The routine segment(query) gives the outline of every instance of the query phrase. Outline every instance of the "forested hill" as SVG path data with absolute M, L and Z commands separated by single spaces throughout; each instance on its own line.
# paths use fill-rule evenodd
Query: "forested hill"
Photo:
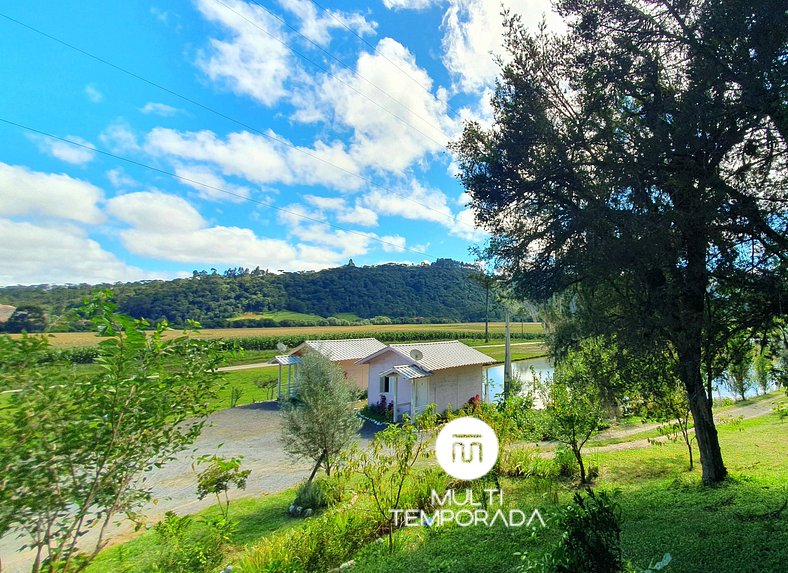
M 195 271 L 192 277 L 167 281 L 147 281 L 98 286 L 113 288 L 120 311 L 156 322 L 164 318 L 174 325 L 180 325 L 188 318 L 200 321 L 205 327 L 274 325 L 274 320 L 259 316 L 242 320 L 230 320 L 245 314 L 258 315 L 283 310 L 326 317 L 354 315 L 361 319 L 388 317 L 395 319 L 434 321 L 479 321 L 485 318 L 485 290 L 471 278 L 475 267 L 447 259 L 441 259 L 431 264 L 412 265 L 394 264 L 360 267 L 351 264 L 315 272 L 270 273 L 265 270 L 231 269 L 222 274 Z M 20 307 L 30 305 L 41 308 L 50 320 L 80 303 L 83 297 L 98 287 L 89 285 L 0 287 L 0 303 Z M 491 318 L 499 316 L 499 310 L 491 303 Z

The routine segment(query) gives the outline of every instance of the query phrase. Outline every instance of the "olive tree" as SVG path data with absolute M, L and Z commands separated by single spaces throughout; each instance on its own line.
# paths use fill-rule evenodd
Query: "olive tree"
M 354 386 L 345 377 L 342 368 L 318 353 L 308 352 L 303 357 L 297 373 L 297 392 L 294 400 L 282 404 L 283 425 L 281 438 L 286 452 L 296 458 L 311 460 L 315 464 L 308 481 L 313 479 L 318 469 L 322 467 L 329 476 L 336 457 L 355 437 L 363 422 L 353 408 L 357 393 Z
M 65 572 L 82 571 L 107 542 L 106 531 L 113 519 L 123 516 L 135 517 L 141 505 L 152 498 L 142 474 L 169 461 L 198 437 L 217 388 L 216 370 L 221 361 L 220 342 L 201 340 L 189 336 L 165 337 L 166 322 L 147 333 L 148 323 L 116 313 L 108 292 L 96 296 L 81 309 L 83 316 L 91 320 L 101 336 L 95 369 L 85 370 L 65 362 L 50 350 L 46 337 L 0 338 L 0 387 L 9 394 L 0 419 L 0 507 L 0 533 L 10 529 L 27 535 L 26 545 L 36 551 L 31 571 L 54 570 Z M 90 532 L 90 544 L 79 541 Z

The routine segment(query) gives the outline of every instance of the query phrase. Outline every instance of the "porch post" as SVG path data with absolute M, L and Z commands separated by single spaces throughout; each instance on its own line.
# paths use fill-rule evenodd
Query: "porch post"
M 392 378 L 394 382 L 393 393 L 393 413 L 392 420 L 395 424 L 397 421 L 398 399 L 398 386 L 399 378 L 400 377 L 396 376 Z
M 291 388 L 291 377 L 292 365 L 288 365 L 288 372 L 287 389 L 287 393 L 288 399 L 292 397 Z
M 281 361 L 278 366 L 278 375 L 277 396 L 277 400 L 281 400 L 281 395 L 282 373 L 282 366 Z
M 411 423 L 415 418 L 415 403 L 416 383 L 416 379 L 409 379 L 411 384 L 410 407 L 410 413 Z

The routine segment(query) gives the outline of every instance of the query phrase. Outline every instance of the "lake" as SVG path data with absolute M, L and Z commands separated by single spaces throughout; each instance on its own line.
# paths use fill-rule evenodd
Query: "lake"
M 512 362 L 512 376 L 518 378 L 523 382 L 525 391 L 529 389 L 529 384 L 533 382 L 535 374 L 543 381 L 552 377 L 554 371 L 553 362 L 545 357 Z M 497 364 L 486 369 L 487 396 L 486 401 L 496 402 L 503 392 L 503 364 Z M 721 380 L 714 384 L 714 398 L 740 398 L 732 393 Z M 749 398 L 757 396 L 758 392 L 753 386 L 745 395 Z M 540 407 L 539 400 L 536 407 Z
M 541 357 L 525 360 L 512 362 L 512 376 L 522 381 L 526 390 L 534 380 L 534 375 L 539 377 L 542 381 L 552 377 L 554 369 L 552 362 L 546 357 Z M 486 376 L 485 381 L 487 385 L 487 393 L 486 397 L 487 401 L 497 401 L 500 396 L 503 392 L 503 374 L 504 368 L 503 364 L 497 364 L 486 369 Z

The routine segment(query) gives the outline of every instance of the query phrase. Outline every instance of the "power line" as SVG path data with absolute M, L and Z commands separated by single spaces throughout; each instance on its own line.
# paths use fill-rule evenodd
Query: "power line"
M 406 250 L 437 261 L 437 258 L 425 252 L 405 247 L 370 234 L 346 228 L 332 223 L 326 220 L 320 219 L 258 200 L 217 186 L 212 185 L 187 177 L 135 160 L 65 138 L 57 136 L 48 132 L 19 123 L 0 116 L 0 122 L 43 136 L 47 137 L 81 148 L 94 152 L 183 181 L 248 201 L 272 209 L 333 228 L 399 249 Z
M 400 116 L 388 109 L 354 87 L 324 66 L 311 59 L 292 47 L 284 41 L 274 35 L 254 21 L 245 16 L 220 0 L 214 0 L 216 3 L 221 5 L 264 33 L 268 36 L 282 45 L 294 54 L 306 61 L 310 63 L 330 77 L 336 80 L 386 113 L 390 115 L 405 125 L 444 149 L 446 149 L 446 144 L 435 139 L 418 128 Z M 408 108 L 390 96 L 389 97 L 394 101 L 407 109 Z M 261 5 L 255 2 L 259 6 L 263 8 L 268 14 L 272 13 Z M 385 92 L 370 82 L 369 83 L 375 87 L 385 94 Z M 357 75 L 355 71 L 348 69 L 353 73 Z M 434 130 L 436 127 L 429 124 Z
M 367 184 L 372 188 L 376 188 L 438 214 L 456 224 L 475 231 L 474 227 L 459 220 L 454 216 L 396 192 L 392 189 L 376 183 L 369 178 L 338 165 L 284 139 L 263 131 L 200 102 L 146 78 L 121 66 L 76 46 L 68 42 L 5 14 L 0 11 L 0 16 L 18 25 L 107 66 L 169 94 L 175 97 L 244 128 L 261 136 L 285 146 L 361 181 Z

